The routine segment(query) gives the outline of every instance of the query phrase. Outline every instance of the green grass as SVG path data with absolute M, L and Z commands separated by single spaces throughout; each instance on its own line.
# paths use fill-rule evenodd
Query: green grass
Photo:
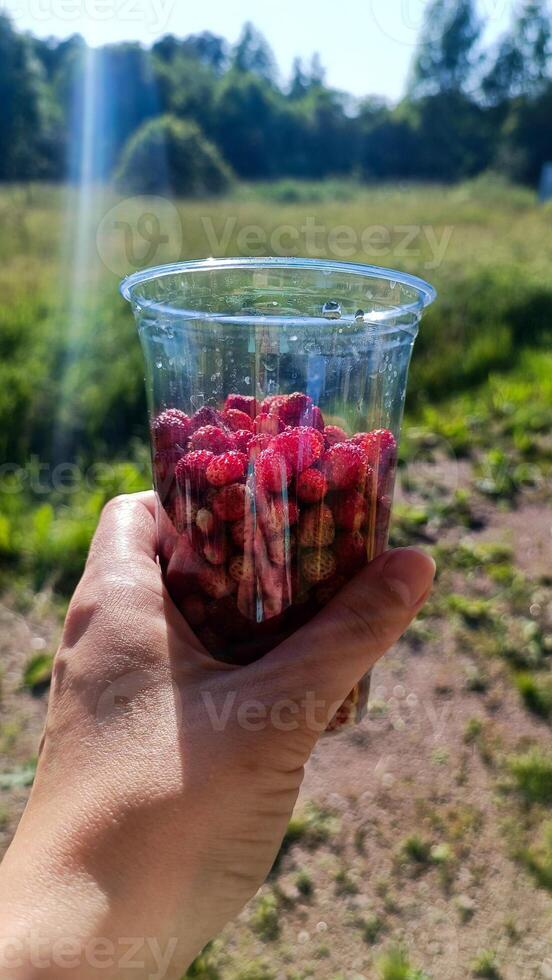
M 539 803 L 546 804 L 552 802 L 552 754 L 538 748 L 532 748 L 528 752 L 512 756 L 508 761 L 508 767 L 517 789 L 521 796 L 529 803 Z
M 392 949 L 377 960 L 377 974 L 378 980 L 430 980 L 428 974 L 412 966 L 405 952 L 399 949 Z
M 487 978 L 487 980 L 499 980 L 501 975 L 498 968 L 496 958 L 496 953 L 491 950 L 485 950 L 478 954 L 472 963 L 471 968 L 472 977 L 483 978 Z
M 251 928 L 266 942 L 272 941 L 278 938 L 280 930 L 279 917 L 279 907 L 278 902 L 274 894 L 270 893 L 260 897 L 256 902 L 250 918 Z
M 23 685 L 31 691 L 39 691 L 50 682 L 53 662 L 53 654 L 41 653 L 32 657 L 26 664 L 23 675 Z
M 515 682 L 518 690 L 527 708 L 535 714 L 543 718 L 548 719 L 552 718 L 552 675 L 542 676 L 537 673 L 518 673 L 515 678 Z

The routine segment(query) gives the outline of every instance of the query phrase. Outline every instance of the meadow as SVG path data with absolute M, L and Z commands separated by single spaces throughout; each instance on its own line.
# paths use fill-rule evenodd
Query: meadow
M 360 186 L 344 182 L 241 185 L 225 200 L 137 203 L 134 224 L 115 223 L 130 207 L 99 188 L 84 207 L 73 189 L 42 185 L 6 186 L 0 193 L 0 590 L 2 665 L 0 679 L 0 849 L 7 844 L 28 792 L 46 700 L 51 659 L 68 597 L 78 577 L 99 512 L 109 496 L 151 484 L 141 355 L 130 311 L 117 292 L 118 279 L 135 265 L 219 254 L 298 254 L 381 264 L 419 274 L 436 285 L 440 297 L 423 322 L 411 369 L 392 537 L 395 543 L 419 543 L 434 553 L 439 569 L 436 590 L 423 616 L 375 673 L 369 716 L 358 730 L 319 747 L 271 879 L 238 921 L 197 960 L 188 975 L 206 980 L 301 980 L 305 978 L 411 980 L 486 977 L 514 980 L 552 976 L 552 273 L 551 207 L 538 204 L 534 194 L 491 175 L 457 186 Z

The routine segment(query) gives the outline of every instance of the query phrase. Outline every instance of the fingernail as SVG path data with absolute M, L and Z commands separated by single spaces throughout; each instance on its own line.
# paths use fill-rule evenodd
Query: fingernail
M 382 576 L 387 587 L 398 595 L 404 605 L 410 607 L 416 606 L 425 596 L 432 584 L 435 575 L 436 567 L 434 560 L 428 555 L 414 548 L 396 549 L 391 552 L 382 570 Z

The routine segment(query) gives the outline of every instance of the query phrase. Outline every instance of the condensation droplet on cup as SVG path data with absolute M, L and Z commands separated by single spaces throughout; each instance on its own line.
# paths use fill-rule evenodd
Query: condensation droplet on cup
M 322 314 L 325 318 L 332 319 L 339 319 L 341 315 L 341 308 L 340 304 L 336 301 L 329 301 L 325 302 L 322 308 Z

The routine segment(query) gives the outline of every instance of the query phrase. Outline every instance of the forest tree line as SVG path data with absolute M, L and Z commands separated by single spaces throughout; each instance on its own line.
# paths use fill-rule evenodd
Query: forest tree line
M 88 178 L 117 181 L 148 192 L 165 183 L 186 194 L 222 191 L 234 177 L 250 180 L 290 177 L 310 179 L 339 176 L 367 181 L 388 179 L 456 181 L 492 168 L 519 182 L 536 184 L 544 162 L 552 159 L 552 19 L 545 0 L 519 0 L 506 33 L 489 47 L 483 44 L 485 24 L 472 0 L 429 0 L 405 95 L 395 106 L 376 94 L 359 99 L 329 86 L 318 55 L 306 64 L 297 58 L 290 79 L 283 83 L 269 43 L 250 22 L 235 45 L 208 31 L 182 38 L 167 34 L 149 48 L 133 42 L 108 45 L 92 51 L 78 34 L 64 40 L 42 39 L 17 31 L 7 16 L 0 16 L 0 180 L 62 180 L 82 177 L 83 161 L 78 157 L 87 116 L 82 107 L 94 99 L 96 116 L 92 150 L 86 161 Z

